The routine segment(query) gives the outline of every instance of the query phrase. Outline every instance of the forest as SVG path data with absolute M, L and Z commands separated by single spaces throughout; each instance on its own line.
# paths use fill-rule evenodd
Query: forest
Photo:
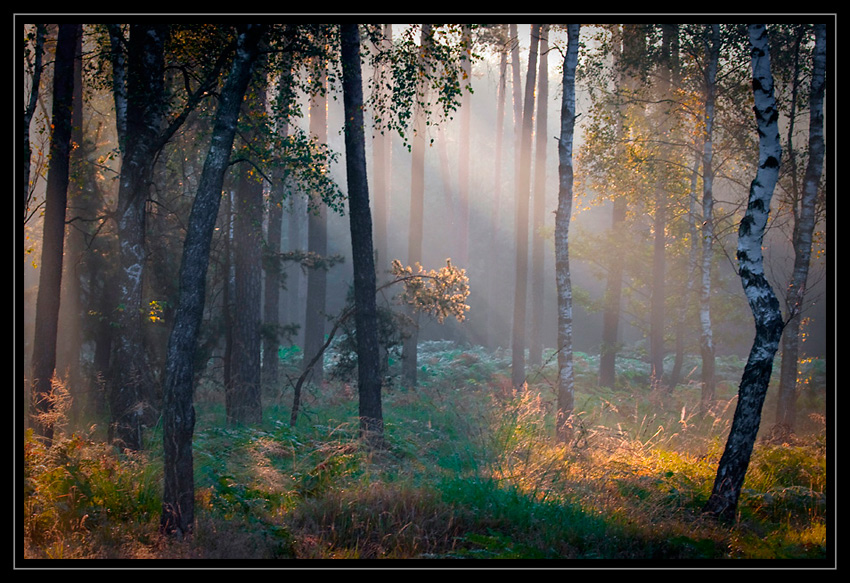
M 150 559 L 137 568 L 192 567 L 216 558 L 251 567 L 343 566 L 339 559 L 406 569 L 474 567 L 507 558 L 520 568 L 835 568 L 835 447 L 832 272 L 827 206 L 835 196 L 829 123 L 834 123 L 835 19 L 827 13 L 774 24 L 379 24 L 275 24 L 286 15 L 201 24 L 182 18 L 137 18 L 118 24 L 31 24 L 47 15 L 15 15 L 19 153 L 14 168 L 23 228 L 19 228 L 15 323 L 15 569 L 125 567 L 125 559 Z

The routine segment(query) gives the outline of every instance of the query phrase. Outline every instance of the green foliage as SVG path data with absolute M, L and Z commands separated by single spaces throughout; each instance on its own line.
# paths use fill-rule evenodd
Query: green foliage
M 465 303 L 469 295 L 469 282 L 465 269 L 455 267 L 448 258 L 445 267 L 438 270 L 426 271 L 418 262 L 413 266 L 403 266 L 399 260 L 393 260 L 391 268 L 391 272 L 395 279 L 394 283 L 403 283 L 404 289 L 400 296 L 401 302 L 410 306 L 417 311 L 429 314 L 441 323 L 449 316 L 453 316 L 459 321 L 463 321 L 469 308 Z
M 392 46 L 373 52 L 371 65 L 376 68 L 377 73 L 370 81 L 370 105 L 373 112 L 373 122 L 377 131 L 396 131 L 408 147 L 415 109 L 420 108 L 424 110 L 428 124 L 437 123 L 442 119 L 451 119 L 451 115 L 459 105 L 463 90 L 471 91 L 470 80 L 465 78 L 461 65 L 463 59 L 474 59 L 471 49 L 461 42 L 461 25 L 443 24 L 433 25 L 423 47 L 420 43 L 420 26 L 415 25 L 408 28 L 395 38 Z
M 117 523 L 143 523 L 158 520 L 161 507 L 159 487 L 160 465 L 145 454 L 119 453 L 115 448 L 78 434 L 60 438 L 48 447 L 32 435 L 32 430 L 26 430 L 24 442 L 24 532 L 29 545 L 47 547 L 68 537 L 86 538 L 91 530 L 114 528 Z
M 31 556 L 140 556 L 141 549 L 160 557 L 256 558 L 649 559 L 824 558 L 826 546 L 826 450 L 824 437 L 800 436 L 788 443 L 757 442 L 742 497 L 738 522 L 730 526 L 703 519 L 699 514 L 710 491 L 731 414 L 729 407 L 698 415 L 699 389 L 682 386 L 664 398 L 635 378 L 613 389 L 595 387 L 596 355 L 576 353 L 578 438 L 567 446 L 553 441 L 554 394 L 547 381 L 548 369 L 524 391 L 516 392 L 509 380 L 509 357 L 480 348 L 436 341 L 421 343 L 420 352 L 428 380 L 415 391 L 391 389 L 384 396 L 386 450 L 362 448 L 358 438 L 356 394 L 347 383 L 330 381 L 310 396 L 309 410 L 296 427 L 289 427 L 287 403 L 268 403 L 262 427 L 223 427 L 218 402 L 200 398 L 195 436 L 196 532 L 193 541 L 163 548 L 155 532 L 159 503 L 159 446 L 152 441 L 152 452 L 130 456 L 79 435 L 60 440 L 49 449 L 28 435 L 25 450 L 25 535 Z M 281 348 L 281 361 L 298 360 L 298 349 Z M 728 359 L 729 374 L 744 363 Z

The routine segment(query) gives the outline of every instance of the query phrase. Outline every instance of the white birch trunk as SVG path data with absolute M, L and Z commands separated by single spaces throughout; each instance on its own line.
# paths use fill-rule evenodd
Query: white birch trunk
M 558 144 L 559 162 L 559 191 L 555 230 L 555 253 L 558 317 L 558 398 L 556 425 L 557 439 L 566 442 L 572 439 L 571 422 L 574 400 L 574 375 L 572 355 L 572 294 L 569 261 L 569 230 L 573 193 L 573 167 L 572 162 L 574 129 L 576 116 L 575 105 L 575 74 L 578 56 L 578 45 L 580 25 L 571 23 L 568 27 L 568 46 L 563 68 L 563 87 L 561 113 L 561 131 Z
M 711 271 L 714 233 L 713 216 L 713 129 L 715 114 L 716 76 L 719 57 L 720 41 L 719 24 L 712 24 L 710 35 L 709 61 L 705 75 L 706 97 L 705 112 L 705 133 L 703 153 L 703 188 L 702 211 L 703 216 L 702 243 L 702 268 L 700 302 L 700 322 L 701 330 L 700 345 L 702 361 L 702 393 L 701 400 L 705 407 L 714 399 L 715 387 L 715 350 L 713 338 L 710 304 L 711 296 Z
M 778 126 L 778 111 L 775 104 L 766 29 L 764 24 L 749 25 L 752 60 L 754 107 L 759 137 L 759 158 L 756 176 L 751 185 L 747 210 L 739 226 L 737 257 L 741 281 L 755 321 L 755 337 L 739 387 L 738 402 L 724 452 L 720 460 L 712 493 L 703 511 L 709 515 L 731 519 L 736 512 L 740 493 L 758 432 L 762 408 L 783 326 L 779 303 L 765 275 L 763 267 L 762 242 L 769 215 L 770 204 L 779 173 L 781 154 Z

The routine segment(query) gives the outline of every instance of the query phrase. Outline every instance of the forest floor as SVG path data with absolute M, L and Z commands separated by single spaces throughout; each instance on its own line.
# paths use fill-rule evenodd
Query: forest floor
M 25 559 L 17 566 L 43 565 L 29 559 L 101 559 L 85 566 L 109 565 L 111 559 L 228 559 L 250 568 L 260 559 L 374 559 L 403 568 L 445 567 L 444 559 L 516 559 L 515 566 L 550 568 L 631 566 L 678 567 L 763 563 L 773 566 L 831 566 L 834 528 L 827 491 L 827 452 L 834 456 L 827 434 L 825 362 L 808 361 L 800 397 L 797 435 L 773 435 L 771 393 L 735 520 L 722 522 L 701 516 L 731 422 L 743 362 L 736 358 L 719 359 L 717 399 L 709 412 L 700 413 L 697 382 L 681 384 L 668 392 L 651 391 L 643 359 L 624 355 L 618 361 L 618 387 L 601 389 L 595 382 L 597 357 L 576 353 L 576 433 L 567 445 L 553 441 L 554 358 L 529 374 L 528 390 L 515 392 L 510 387 L 510 355 L 433 341 L 420 348 L 419 386 L 413 390 L 390 385 L 384 388 L 385 450 L 365 449 L 358 440 L 356 389 L 350 381 L 333 377 L 306 390 L 297 425 L 289 427 L 291 390 L 266 391 L 262 427 L 227 427 L 221 391 L 209 383 L 197 388 L 195 437 L 196 527 L 191 540 L 165 540 L 158 533 L 162 472 L 161 433 L 157 427 L 148 432 L 148 447 L 141 453 L 120 452 L 103 442 L 101 426 L 92 423 L 87 431 L 64 431 L 49 450 L 28 435 L 24 445 L 23 508 L 19 541 Z M 422 559 L 391 564 L 392 559 Z

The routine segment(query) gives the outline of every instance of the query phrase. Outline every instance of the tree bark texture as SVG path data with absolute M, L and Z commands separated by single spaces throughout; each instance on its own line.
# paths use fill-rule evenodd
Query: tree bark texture
M 461 85 L 460 129 L 459 136 L 458 163 L 458 204 L 457 209 L 459 230 L 457 243 L 456 264 L 463 267 L 468 267 L 469 259 L 470 200 L 470 127 L 472 115 L 472 95 L 465 87 L 472 79 L 472 35 L 470 25 L 464 24 L 462 31 L 462 39 L 464 54 L 461 58 L 461 66 L 463 74 Z
M 378 278 L 389 268 L 390 262 L 388 240 L 388 231 L 390 210 L 392 142 L 390 132 L 381 131 L 373 134 L 373 157 L 374 161 L 373 180 L 374 230 L 374 244 L 377 261 Z M 392 45 L 392 24 L 384 24 L 379 51 L 388 50 Z M 380 68 L 375 67 L 375 86 L 378 87 L 377 81 L 386 72 L 381 69 L 387 66 L 381 63 Z M 379 87 L 377 91 L 383 91 Z
M 257 56 L 259 42 L 265 30 L 264 25 L 243 25 L 238 29 L 237 47 L 228 77 L 221 93 L 209 149 L 190 216 L 180 270 L 180 296 L 168 347 L 163 403 L 164 483 L 161 531 L 179 537 L 192 535 L 194 520 L 194 491 L 192 441 L 195 417 L 193 402 L 194 374 L 194 354 L 203 313 L 210 246 L 219 206 L 224 175 L 229 162 L 242 100 L 251 77 L 252 68 Z
M 502 202 L 502 188 L 503 140 L 505 112 L 507 60 L 507 46 L 503 46 L 500 51 L 499 78 L 497 102 L 495 148 L 494 163 L 493 204 L 491 221 L 492 227 L 489 240 L 492 265 L 499 265 L 499 250 L 502 244 L 502 239 L 499 235 L 502 216 L 501 208 Z M 498 332 L 495 322 L 496 318 L 492 317 L 491 310 L 496 296 L 494 292 L 498 287 L 501 278 L 495 269 L 488 269 L 485 276 L 488 282 L 483 291 L 483 298 L 486 308 L 483 312 L 484 344 L 491 347 L 498 345 Z
M 408 243 L 408 264 L 412 266 L 422 262 L 422 250 L 424 230 L 424 192 L 426 137 L 425 105 L 414 104 L 414 134 L 412 140 L 411 179 L 411 192 Z M 406 311 L 411 323 L 407 336 L 403 342 L 402 361 L 402 376 L 406 386 L 415 387 L 417 383 L 418 369 L 418 336 L 419 314 L 411 307 Z M 431 24 L 423 24 L 421 32 L 421 46 L 426 50 L 431 41 Z M 423 86 L 420 91 L 423 104 L 427 99 L 427 87 Z
M 67 375 L 67 381 L 71 394 L 74 413 L 81 411 L 88 393 L 83 389 L 84 383 L 81 370 L 82 330 L 81 279 L 83 275 L 81 264 L 85 249 L 85 234 L 81 228 L 68 224 L 66 229 L 59 319 L 57 337 L 58 344 L 56 369 Z M 74 69 L 74 90 L 72 119 L 71 150 L 69 160 L 70 177 L 76 175 L 76 179 L 69 181 L 67 206 L 74 209 L 74 216 L 68 217 L 69 222 L 82 214 L 86 197 L 83 186 L 82 168 L 84 140 L 83 129 L 82 24 L 76 37 Z
M 116 217 L 119 243 L 118 300 L 116 319 L 120 332 L 114 337 L 110 379 L 111 436 L 113 440 L 130 449 L 140 449 L 142 445 L 142 426 L 156 408 L 153 387 L 153 377 L 148 367 L 143 336 L 144 307 L 143 292 L 146 252 L 145 246 L 146 210 L 155 158 L 161 139 L 164 105 L 164 51 L 168 25 L 131 24 L 126 56 L 126 74 L 119 72 L 117 83 L 126 78 L 126 84 L 118 88 L 115 98 L 122 158 Z M 112 42 L 124 43 L 118 34 L 114 34 Z
M 769 383 L 774 358 L 783 329 L 783 323 L 778 301 L 765 275 L 761 246 L 769 215 L 770 204 L 780 168 L 781 154 L 778 127 L 778 113 L 774 97 L 767 33 L 764 24 L 751 24 L 749 30 L 753 78 L 754 109 L 759 137 L 759 159 L 755 178 L 751 184 L 746 212 L 739 225 L 737 255 L 742 285 L 755 321 L 755 336 L 739 387 L 738 400 L 726 446 L 720 460 L 711 495 L 703 511 L 709 515 L 731 519 L 736 512 L 740 494 L 760 424 L 762 407 Z
M 519 146 L 520 156 L 515 204 L 516 235 L 515 248 L 515 285 L 512 336 L 512 382 L 515 388 L 521 388 L 525 384 L 527 310 L 528 292 L 529 234 L 529 204 L 530 206 L 533 117 L 540 24 L 532 24 L 531 28 L 528 67 L 523 105 L 522 130 Z
M 232 348 L 230 358 L 230 394 L 227 416 L 229 424 L 256 424 L 262 422 L 261 390 L 261 340 L 262 240 L 263 188 L 262 180 L 244 161 L 237 169 L 238 177 L 235 191 L 233 237 L 234 282 L 233 289 Z M 264 99 L 248 99 L 244 104 L 262 111 L 265 107 Z M 261 95 L 265 88 L 258 88 Z
M 551 138 L 548 133 L 548 101 L 549 97 L 548 84 L 548 37 L 549 25 L 543 23 L 540 28 L 539 51 L 539 70 L 537 84 L 537 112 L 535 142 L 535 151 L 532 216 L 531 293 L 531 322 L 529 336 L 529 365 L 536 367 L 542 365 L 545 283 L 544 279 L 545 245 L 544 231 L 546 215 L 546 155 L 548 142 Z
M 269 197 L 269 205 L 265 246 L 263 315 L 266 331 L 263 337 L 263 353 L 261 377 L 263 385 L 269 387 L 276 387 L 278 382 L 280 337 L 279 337 L 282 272 L 280 257 L 283 228 L 283 208 L 286 197 L 286 178 L 284 170 L 278 168 L 273 172 L 274 178 Z M 289 134 L 288 121 L 283 121 L 277 130 L 279 135 L 284 138 Z
M 340 27 L 345 122 L 346 169 L 354 283 L 358 376 L 360 432 L 369 443 L 381 443 L 383 436 L 383 422 L 381 396 L 380 358 L 378 344 L 376 294 L 376 283 L 372 239 L 372 225 L 366 165 L 363 108 L 362 77 L 360 61 L 360 32 L 357 24 L 345 24 Z
M 323 266 L 309 270 L 307 277 L 307 294 L 304 336 L 304 356 L 302 370 L 323 347 L 327 321 L 326 313 L 327 293 L 327 271 Z M 311 199 L 307 212 L 308 250 L 322 257 L 326 257 L 328 246 L 327 219 L 327 207 L 318 195 L 310 194 Z M 327 143 L 327 76 L 324 66 L 317 63 L 315 69 L 321 68 L 317 82 L 322 87 L 322 91 L 312 96 L 310 106 L 310 119 L 309 123 L 311 138 L 322 144 Z M 324 375 L 323 359 L 319 359 L 312 368 L 307 378 L 311 382 L 318 384 L 322 382 Z
M 46 187 L 41 260 L 33 340 L 31 395 L 33 406 L 35 432 L 49 441 L 53 439 L 53 425 L 43 415 L 49 414 L 52 408 L 50 397 L 56 362 L 56 349 L 63 261 L 66 206 L 68 189 L 73 107 L 74 67 L 76 39 L 79 29 L 78 24 L 63 24 L 59 26 L 54 67 L 52 116 L 51 120 L 50 161 Z
M 563 68 L 563 88 L 561 110 L 561 126 L 558 144 L 559 164 L 559 189 L 555 231 L 555 253 L 558 315 L 558 389 L 556 421 L 556 437 L 563 442 L 570 442 L 572 434 L 571 420 L 574 404 L 574 376 L 572 352 L 572 294 L 569 257 L 569 224 L 571 219 L 573 192 L 573 139 L 576 114 L 575 91 L 575 74 L 577 63 L 580 25 L 571 23 L 568 27 L 568 46 Z
M 615 192 L 612 196 L 612 219 L 609 237 L 612 243 L 612 251 L 607 258 L 609 263 L 604 296 L 603 319 L 599 366 L 598 385 L 606 387 L 614 387 L 616 379 L 616 359 L 620 343 L 620 323 L 622 307 L 622 297 L 624 262 L 623 235 L 625 230 L 623 226 L 627 216 L 628 204 L 625 196 Z M 613 66 L 617 70 L 616 85 L 617 93 L 621 89 L 630 90 L 631 78 L 628 74 L 629 65 L 623 58 L 623 52 L 632 53 L 638 36 L 624 24 L 623 31 L 614 31 L 613 54 Z M 615 143 L 622 143 L 625 130 L 624 126 L 625 104 L 620 104 L 615 130 Z
M 45 39 L 47 34 L 46 24 L 35 24 L 33 65 L 31 85 L 31 92 L 23 114 L 23 150 L 24 156 L 23 173 L 21 184 L 23 191 L 21 195 L 24 211 L 24 223 L 28 221 L 31 216 L 30 206 L 32 193 L 32 186 L 30 182 L 32 151 L 30 137 L 30 128 L 32 119 L 39 101 L 41 77 L 45 69 L 43 60 Z
M 704 74 L 705 92 L 705 129 L 703 145 L 702 250 L 700 301 L 700 323 L 701 327 L 700 348 L 702 361 L 701 380 L 701 401 L 703 407 L 708 407 L 714 399 L 715 391 L 715 350 L 711 317 L 712 269 L 714 232 L 713 159 L 713 131 L 715 115 L 716 80 L 720 46 L 719 24 L 711 24 L 708 47 L 709 51 L 708 63 Z
M 795 216 L 793 239 L 795 256 L 793 273 L 786 292 L 786 302 L 789 315 L 789 320 L 783 335 L 779 397 L 776 414 L 776 424 L 784 427 L 786 431 L 793 432 L 796 424 L 796 403 L 801 313 L 811 258 L 813 234 L 816 220 L 815 207 L 823 165 L 825 149 L 823 111 L 825 87 L 827 32 L 825 24 L 815 24 L 815 47 L 813 56 L 810 100 L 809 139 L 809 158 L 804 177 L 803 190 Z

